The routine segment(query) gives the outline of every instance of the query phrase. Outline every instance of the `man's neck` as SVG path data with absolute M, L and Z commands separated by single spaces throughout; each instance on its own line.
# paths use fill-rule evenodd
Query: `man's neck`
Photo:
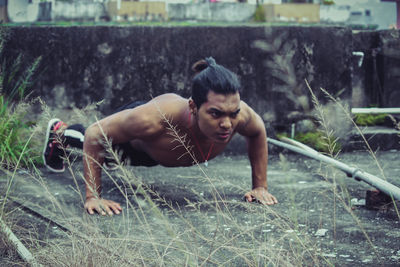
M 214 142 L 211 140 L 202 133 L 198 125 L 197 117 L 191 113 L 190 109 L 188 109 L 187 118 L 188 118 L 187 123 L 187 124 L 190 129 L 192 135 L 194 135 L 194 137 L 192 136 L 191 138 L 196 138 L 200 145 L 207 144 L 211 144 Z

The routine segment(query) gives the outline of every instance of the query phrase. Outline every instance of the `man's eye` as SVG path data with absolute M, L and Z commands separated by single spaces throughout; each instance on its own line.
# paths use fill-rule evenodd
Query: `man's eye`
M 236 118 L 238 116 L 239 112 L 238 110 L 237 112 L 233 113 L 231 113 L 230 117 L 232 118 Z
M 221 113 L 216 111 L 212 111 L 211 114 L 212 117 L 217 118 L 221 116 Z

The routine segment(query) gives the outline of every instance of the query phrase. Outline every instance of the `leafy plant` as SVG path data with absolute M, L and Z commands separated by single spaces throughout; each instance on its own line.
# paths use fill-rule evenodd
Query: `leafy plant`
M 333 5 L 336 3 L 332 0 L 323 0 L 322 3 L 324 5 Z
M 295 136 L 296 140 L 312 147 L 316 150 L 322 152 L 329 152 L 328 148 L 328 144 L 334 142 L 334 140 L 330 140 L 330 142 L 326 142 L 328 141 L 327 139 L 328 137 L 323 133 L 318 131 L 314 132 L 300 133 Z M 336 141 L 336 147 L 335 145 L 334 153 L 336 153 L 340 151 L 340 146 Z M 329 138 L 334 139 L 334 137 L 329 137 Z
M 21 102 L 25 97 L 27 90 L 31 84 L 31 79 L 40 62 L 40 58 L 36 59 L 32 65 L 25 69 L 22 66 L 22 57 L 20 54 L 12 63 L 8 64 L 6 60 L 3 60 L 0 70 L 0 165 L 7 168 L 12 168 L 18 165 L 27 167 L 35 163 L 41 162 L 40 155 L 40 150 L 36 149 L 31 141 L 32 137 L 32 124 L 26 119 L 27 111 L 29 105 Z M 7 35 L 3 28 L 0 32 L 0 55 L 3 55 L 3 49 Z
M 266 22 L 265 12 L 263 7 L 262 5 L 258 5 L 254 14 L 254 21 L 257 22 Z
M 333 136 L 327 137 L 326 134 L 320 131 L 315 131 L 313 132 L 299 133 L 294 136 L 294 139 L 299 142 L 311 147 L 312 148 L 320 152 L 322 152 L 329 153 L 328 144 L 332 143 L 336 143 L 333 151 L 335 153 L 340 152 L 341 146 Z M 283 137 L 289 137 L 287 133 L 280 133 L 276 135 L 280 139 Z
M 355 118 L 354 120 L 357 125 L 364 126 L 371 126 L 383 124 L 385 121 L 386 116 L 387 118 L 387 114 L 356 114 Z

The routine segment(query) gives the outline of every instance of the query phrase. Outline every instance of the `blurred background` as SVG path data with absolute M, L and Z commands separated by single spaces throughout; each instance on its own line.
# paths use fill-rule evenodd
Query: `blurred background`
M 358 29 L 390 29 L 399 28 L 400 0 L 268 0 L 146 0 L 142 1 L 120 0 L 0 0 L 0 22 L 5 23 L 30 23 L 55 24 L 76 22 L 83 23 L 121 23 L 144 22 L 188 22 L 193 23 L 210 22 L 233 23 L 258 23 L 262 22 L 273 24 L 322 24 L 348 26 Z

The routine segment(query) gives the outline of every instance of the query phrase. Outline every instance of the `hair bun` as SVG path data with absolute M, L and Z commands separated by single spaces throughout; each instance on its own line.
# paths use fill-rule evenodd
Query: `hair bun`
M 208 66 L 209 66 L 213 67 L 217 65 L 215 60 L 213 57 L 209 57 L 204 60 L 207 62 Z
M 196 74 L 200 72 L 208 67 L 208 63 L 204 60 L 201 60 L 197 61 L 197 62 L 193 64 L 192 69 Z
M 193 64 L 192 69 L 195 73 L 196 74 L 197 74 L 208 67 L 213 67 L 217 66 L 215 59 L 212 57 L 208 57 L 208 58 L 201 60 L 200 60 Z

